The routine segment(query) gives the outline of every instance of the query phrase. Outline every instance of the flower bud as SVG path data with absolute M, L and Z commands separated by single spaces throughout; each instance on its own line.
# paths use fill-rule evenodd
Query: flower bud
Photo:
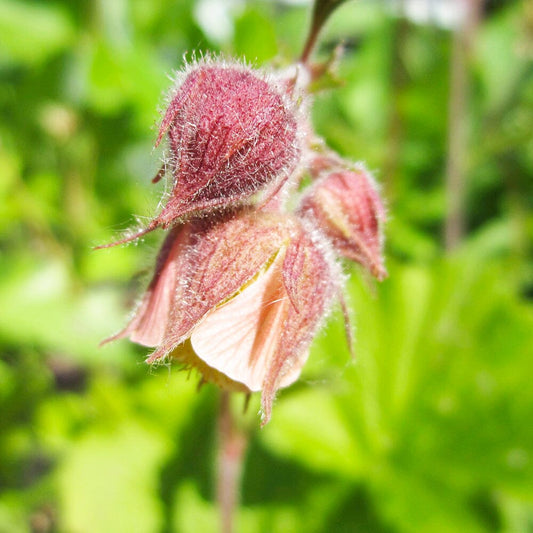
M 384 279 L 387 274 L 383 264 L 383 224 L 385 220 L 385 211 L 374 180 L 368 172 L 362 169 L 356 170 L 337 170 L 317 180 L 303 198 L 300 207 L 300 213 L 307 218 L 312 220 L 332 242 L 338 253 L 361 264 L 380 280 Z
M 245 66 L 206 60 L 191 67 L 180 85 L 174 90 L 160 127 L 157 144 L 168 134 L 170 159 L 167 166 L 172 175 L 173 185 L 168 201 L 160 213 L 150 225 L 152 229 L 161 226 L 167 227 L 179 219 L 217 208 L 229 207 L 248 199 L 255 193 L 271 184 L 280 182 L 287 178 L 296 166 L 300 152 L 295 104 L 281 82 L 268 78 Z
M 129 232 L 124 238 L 111 244 L 97 247 L 103 248 L 131 241 L 161 227 L 166 228 L 195 216 L 234 207 L 250 200 L 254 194 L 271 186 L 276 190 L 287 180 L 299 162 L 301 151 L 300 119 L 294 97 L 295 91 L 287 87 L 286 80 L 273 76 L 269 77 L 247 66 L 206 59 L 190 66 L 177 83 L 168 100 L 168 105 L 160 126 L 156 147 L 167 134 L 169 158 L 152 181 L 157 182 L 166 174 L 171 174 L 172 188 L 160 213 L 143 230 Z

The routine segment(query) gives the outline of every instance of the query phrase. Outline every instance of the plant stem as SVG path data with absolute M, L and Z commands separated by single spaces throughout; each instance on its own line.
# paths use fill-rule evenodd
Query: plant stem
M 446 250 L 450 251 L 460 243 L 465 230 L 465 216 L 464 201 L 466 158 L 468 151 L 468 116 L 469 78 L 468 73 L 473 43 L 482 5 L 482 0 L 465 0 L 466 13 L 458 28 L 454 31 L 452 46 L 449 112 L 448 143 L 448 152 L 446 166 L 446 182 L 447 210 L 444 233 Z
M 231 411 L 230 396 L 227 391 L 222 391 L 218 425 L 219 450 L 218 457 L 217 499 L 219 507 L 222 533 L 233 533 L 234 516 L 239 504 L 239 494 L 243 460 L 248 440 L 248 434 L 238 427 Z
M 329 16 L 337 7 L 347 0 L 315 0 L 313 8 L 311 24 L 307 39 L 299 61 L 304 65 L 308 63 L 309 58 L 316 44 L 318 35 Z
M 387 128 L 387 143 L 384 162 L 384 185 L 389 205 L 393 206 L 397 192 L 398 176 L 401 164 L 401 156 L 404 142 L 405 130 L 405 121 L 401 103 L 408 80 L 403 60 L 405 49 L 405 45 L 409 37 L 410 27 L 409 23 L 402 10 L 400 17 L 393 24 L 392 30 L 390 72 L 389 78 L 390 90 L 390 110 Z M 403 11 L 403 0 L 400 3 L 400 7 Z

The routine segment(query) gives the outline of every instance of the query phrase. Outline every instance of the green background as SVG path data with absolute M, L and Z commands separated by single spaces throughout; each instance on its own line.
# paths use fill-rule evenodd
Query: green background
M 487 1 L 467 67 L 465 202 L 467 232 L 456 250 L 445 254 L 442 235 L 446 220 L 445 184 L 452 33 L 432 25 L 418 25 L 390 16 L 382 1 L 360 0 L 342 5 L 328 21 L 316 56 L 325 59 L 342 39 L 347 47 L 338 69 L 339 86 L 316 94 L 313 113 L 315 127 L 346 159 L 365 161 L 383 187 L 389 210 L 386 253 L 389 278 L 379 285 L 350 266 L 346 293 L 353 306 L 356 328 L 356 362 L 350 359 L 338 310 L 318 338 L 300 382 L 279 394 L 268 427 L 254 432 L 245 460 L 238 532 L 533 532 L 533 137 L 533 13 L 528 1 Z M 143 363 L 146 350 L 123 340 L 98 348 L 99 341 L 122 327 L 151 266 L 161 233 L 151 235 L 141 244 L 93 252 L 92 246 L 111 241 L 121 230 L 154 214 L 165 184 L 151 185 L 162 152 L 152 150 L 162 97 L 171 84 L 167 76 L 182 66 L 184 53 L 213 51 L 245 58 L 255 64 L 291 62 L 302 48 L 310 8 L 269 2 L 230 2 L 215 26 L 206 23 L 202 10 L 207 4 L 176 0 L 0 1 L 0 532 L 206 532 L 219 530 L 213 486 L 218 391 L 212 386 L 196 392 L 196 377 L 165 366 L 151 372 Z M 257 426 L 258 399 L 254 398 L 246 418 Z

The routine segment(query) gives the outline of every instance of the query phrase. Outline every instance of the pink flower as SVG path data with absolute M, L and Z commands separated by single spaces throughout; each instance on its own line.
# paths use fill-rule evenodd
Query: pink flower
M 158 257 L 155 274 L 130 324 L 114 338 L 127 337 L 141 344 L 158 347 L 147 361 L 154 364 L 168 356 L 199 369 L 205 381 L 212 381 L 225 388 L 244 391 L 262 391 L 263 424 L 269 420 L 276 389 L 287 386 L 296 380 L 307 357 L 312 338 L 326 315 L 338 284 L 339 276 L 325 249 L 297 218 L 279 214 L 242 211 L 236 215 L 214 221 L 196 220 L 173 229 L 167 238 Z
M 338 169 L 318 179 L 305 194 L 301 202 L 300 213 L 314 222 L 331 241 L 338 253 L 361 264 L 380 280 L 386 277 L 387 273 L 383 264 L 383 226 L 385 219 L 385 211 L 376 185 L 370 174 L 364 169 L 351 170 Z
M 168 174 L 171 187 L 160 212 L 143 230 L 113 244 L 130 241 L 159 227 L 169 230 L 156 261 L 155 273 L 128 325 L 110 340 L 126 337 L 138 343 L 155 349 L 146 361 L 151 364 L 172 360 L 197 369 L 205 380 L 225 389 L 246 392 L 261 391 L 263 425 L 269 420 L 276 391 L 296 381 L 307 358 L 311 341 L 327 314 L 334 295 L 340 298 L 351 349 L 349 314 L 341 292 L 342 277 L 337 260 L 339 255 L 360 263 L 381 280 L 387 275 L 382 261 L 385 212 L 375 182 L 364 169 L 348 169 L 345 162 L 316 136 L 309 120 L 306 95 L 312 75 L 303 65 L 267 76 L 244 65 L 205 58 L 186 69 L 169 97 L 156 144 L 168 136 L 167 161 L 154 181 Z M 314 181 L 293 208 L 308 175 Z

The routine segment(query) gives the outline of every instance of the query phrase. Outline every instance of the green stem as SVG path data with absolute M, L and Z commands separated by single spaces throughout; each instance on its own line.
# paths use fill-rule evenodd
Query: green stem
M 445 223 L 445 248 L 449 251 L 455 248 L 461 241 L 465 231 L 465 215 L 464 198 L 465 194 L 466 162 L 468 151 L 468 131 L 469 69 L 473 43 L 482 6 L 482 0 L 469 0 L 466 4 L 467 12 L 461 26 L 454 31 L 452 46 L 449 111 L 448 144 L 446 170 L 446 181 L 447 211 Z
M 304 65 L 308 63 L 309 58 L 316 44 L 318 35 L 326 21 L 333 11 L 347 0 L 315 0 L 313 9 L 311 25 L 303 51 L 300 58 L 300 62 Z

